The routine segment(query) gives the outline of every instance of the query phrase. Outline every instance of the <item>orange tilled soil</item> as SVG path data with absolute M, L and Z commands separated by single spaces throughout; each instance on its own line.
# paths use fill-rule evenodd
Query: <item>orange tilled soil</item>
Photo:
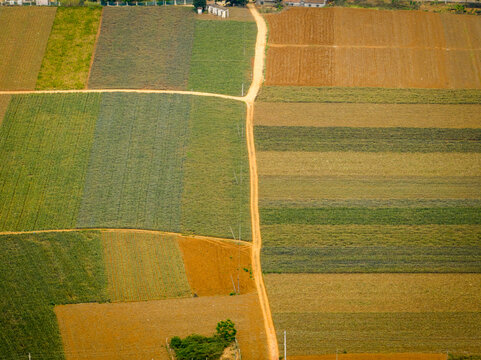
M 232 242 L 204 239 L 184 237 L 179 237 L 178 241 L 184 260 L 187 277 L 192 290 L 197 296 L 227 295 L 234 291 L 234 287 L 240 289 L 240 293 L 243 294 L 255 291 L 255 284 L 252 276 L 251 257 L 251 246 Z
M 248 295 L 210 297 L 109 304 L 84 304 L 56 306 L 55 309 L 64 346 L 66 360 L 78 360 L 97 359 L 101 360 L 120 359 L 153 359 L 170 360 L 166 347 L 166 339 L 175 336 L 185 337 L 193 333 L 212 336 L 218 321 L 229 318 L 235 322 L 238 333 L 237 337 L 242 353 L 242 358 L 246 360 L 268 359 L 263 321 L 257 294 L 253 293 Z
M 446 14 L 442 15 L 417 11 L 392 11 L 340 8 L 316 9 L 294 8 L 277 15 L 266 15 L 270 28 L 269 48 L 267 54 L 266 85 L 356 86 L 379 87 L 436 88 L 481 88 L 481 20 L 475 17 Z
M 303 356 L 289 356 L 288 359 L 291 360 L 337 360 L 335 359 L 344 360 L 446 360 L 446 354 L 436 354 L 414 353 L 395 353 L 391 354 L 338 354 L 336 358 L 336 354 L 319 355 Z

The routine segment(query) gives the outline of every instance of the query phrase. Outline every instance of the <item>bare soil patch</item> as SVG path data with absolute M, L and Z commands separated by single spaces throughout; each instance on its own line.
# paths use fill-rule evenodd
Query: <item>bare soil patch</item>
M 263 321 L 257 295 L 253 293 L 245 295 L 208 297 L 185 299 L 109 304 L 95 304 L 97 303 L 57 306 L 55 309 L 64 346 L 65 355 L 68 360 L 99 359 L 107 360 L 114 359 L 155 359 L 170 360 L 166 347 L 166 339 L 176 336 L 184 337 L 194 333 L 210 336 L 214 332 L 217 322 L 229 318 L 235 323 L 238 331 L 237 336 L 243 359 L 268 359 Z
M 446 354 L 411 353 L 403 353 L 381 354 L 367 354 L 338 354 L 336 357 L 336 354 L 319 355 L 297 356 L 289 356 L 289 360 L 338 360 L 336 359 L 345 360 L 446 360 Z
M 251 245 L 237 244 L 232 242 L 184 237 L 179 237 L 178 241 L 184 260 L 187 277 L 193 292 L 199 296 L 226 295 L 237 291 L 233 288 L 238 288 L 241 294 L 249 293 L 255 291 L 255 285 L 252 273 L 251 256 Z

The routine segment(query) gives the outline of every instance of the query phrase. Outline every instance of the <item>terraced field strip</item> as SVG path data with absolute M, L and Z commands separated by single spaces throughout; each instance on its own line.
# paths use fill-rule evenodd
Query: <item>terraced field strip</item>
M 451 20 L 455 15 L 442 15 L 415 11 L 405 12 L 345 8 L 313 9 L 297 8 L 275 15 L 266 15 L 272 34 L 269 40 L 274 46 L 269 47 L 267 58 L 266 85 L 354 86 L 421 88 L 481 88 L 481 70 L 478 65 L 481 54 L 478 38 L 481 33 L 479 22 L 467 16 L 460 20 Z M 425 62 L 432 65 L 428 68 L 424 67 Z M 456 32 L 452 28 L 460 30 Z
M 262 226 L 262 233 L 264 238 L 262 251 L 263 271 L 269 273 L 377 273 L 385 272 L 394 273 L 477 273 L 481 271 L 481 248 L 479 244 L 481 237 L 481 225 L 456 225 L 356 225 L 352 224 L 340 225 L 275 224 Z
M 185 337 L 193 333 L 211 336 L 218 321 L 230 318 L 235 324 L 238 331 L 237 336 L 243 359 L 253 360 L 269 358 L 264 329 L 259 320 L 262 316 L 257 294 L 253 293 L 239 296 L 221 296 L 184 299 L 108 304 L 86 304 L 59 306 L 55 308 L 65 348 L 66 360 L 91 359 L 93 355 L 97 359 L 112 359 L 120 354 L 129 359 L 154 359 L 169 360 L 170 356 L 164 346 L 166 339 L 175 336 Z M 113 333 L 112 328 L 117 329 Z
M 252 59 L 254 55 L 256 36 L 256 25 L 252 22 L 228 21 L 212 21 L 196 21 L 195 26 L 194 37 L 188 84 L 187 89 L 191 90 L 243 96 L 249 87 L 252 77 Z M 219 77 L 219 70 L 223 75 Z
M 181 199 L 183 178 L 182 169 L 186 143 L 188 139 L 188 126 L 190 98 L 178 95 L 131 94 L 103 94 L 95 134 L 77 226 L 82 227 L 122 227 L 166 230 L 175 232 L 180 230 Z
M 36 84 L 36 89 L 82 89 L 86 87 L 91 60 L 93 56 L 94 47 L 100 22 L 102 11 L 102 7 L 59 7 L 57 10 L 54 23 L 48 41 L 45 53 Z
M 10 102 L 11 96 L 9 95 L 0 95 L 0 127 L 1 125 L 3 120 L 9 104 Z
M 100 96 L 96 94 L 44 95 L 24 95 L 12 97 L 10 104 L 0 131 L 0 156 L 2 160 L 0 167 L 0 230 L 21 231 L 39 229 L 74 228 L 80 204 L 90 151 L 93 139 L 93 133 L 99 107 Z
M 194 16 L 192 10 L 185 7 L 172 7 L 161 6 L 152 8 L 132 7 L 106 7 L 103 12 L 102 29 L 95 52 L 95 56 L 87 86 L 95 89 L 114 88 L 161 89 L 185 89 L 187 85 L 194 30 Z
M 462 105 L 444 104 L 392 104 L 326 103 L 289 103 L 262 102 L 256 103 L 255 120 L 255 126 L 268 126 L 283 127 L 287 126 L 298 127 L 355 127 L 360 129 L 365 128 L 404 128 L 475 129 L 481 128 L 481 105 L 477 104 Z
M 200 296 L 228 295 L 234 293 L 238 293 L 242 294 L 255 292 L 256 288 L 253 276 L 251 258 L 252 243 L 242 242 L 229 242 L 213 239 L 203 239 L 188 237 L 179 237 L 177 238 L 184 262 L 186 274 L 193 293 Z
M 109 283 L 108 288 L 109 297 L 112 302 L 140 301 L 184 297 L 191 297 L 191 291 L 187 278 L 181 253 L 177 241 L 177 237 L 173 235 L 119 231 L 103 231 L 102 236 L 102 241 Z
M 445 352 L 447 348 L 450 353 L 468 351 L 475 354 L 479 352 L 479 323 L 481 303 L 478 297 L 481 274 L 280 274 L 266 275 L 266 280 L 277 329 L 289 329 L 290 353 L 302 355 L 335 353 L 337 349 L 351 353 L 362 352 L 403 352 L 407 350 L 417 352 Z M 283 296 L 287 293 L 296 294 L 295 298 Z M 324 296 L 312 296 L 321 292 Z M 324 326 L 318 327 L 320 321 Z
M 56 8 L 28 7 L 9 7 L 3 8 L 0 12 L 0 22 L 3 34 L 0 40 L 0 79 L 0 90 L 21 90 L 34 89 L 38 74 L 42 61 L 50 32 L 56 13 Z
M 282 102 L 305 103 L 348 103 L 371 104 L 472 104 L 480 105 L 481 101 L 481 90 L 473 89 L 414 89 L 384 88 L 352 87 L 348 88 L 338 87 L 284 86 L 264 86 L 258 96 L 257 101 L 264 102 Z
M 96 231 L 74 232 L 32 234 L 0 235 L 0 270 L 3 278 L 0 284 L 0 308 L 2 312 L 2 321 L 0 321 L 0 352 L 2 358 L 15 359 L 25 358 L 25 354 L 31 353 L 32 358 L 45 360 L 64 359 L 64 352 L 57 322 L 53 309 L 53 305 L 95 301 L 102 302 L 109 300 L 106 293 L 107 281 L 104 271 L 100 233 Z

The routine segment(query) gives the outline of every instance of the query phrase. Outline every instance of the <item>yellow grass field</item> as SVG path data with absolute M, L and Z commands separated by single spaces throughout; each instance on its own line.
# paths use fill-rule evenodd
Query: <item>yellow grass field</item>
M 390 354 L 337 354 L 318 355 L 296 356 L 289 356 L 289 360 L 446 360 L 446 354 L 438 354 L 416 353 L 394 353 Z
M 55 308 L 67 360 L 88 360 L 92 359 L 105 360 L 123 359 L 128 360 L 142 359 L 171 360 L 166 348 L 166 339 L 176 336 L 184 337 L 194 333 L 209 336 L 214 333 L 217 322 L 230 318 L 235 324 L 238 331 L 237 336 L 243 359 L 250 360 L 267 359 L 266 338 L 257 294 L 253 293 L 248 295 L 230 296 L 202 297 L 196 298 L 111 304 L 85 304 L 56 306 Z
M 190 297 L 191 293 L 178 243 L 175 235 L 167 235 L 160 233 L 139 232 L 131 231 L 105 231 L 101 234 L 108 279 L 108 293 L 112 302 L 127 301 L 135 301 L 183 297 Z
M 343 313 L 418 312 L 481 312 L 481 274 L 266 274 L 265 280 L 273 313 L 297 311 L 301 313 L 316 312 Z M 296 294 L 295 297 L 285 296 L 285 294 Z M 318 296 L 312 294 L 323 294 Z
M 199 296 L 227 295 L 233 292 L 237 292 L 237 288 L 241 294 L 249 293 L 255 291 L 255 284 L 251 272 L 251 244 L 237 244 L 233 242 L 185 237 L 178 237 L 179 246 L 182 252 L 186 270 L 187 277 L 193 293 Z
M 419 88 L 481 88 L 481 69 L 479 65 L 481 58 L 481 27 L 479 19 L 471 16 L 443 15 L 418 11 L 396 11 L 341 8 L 313 9 L 293 8 L 279 14 L 266 16 L 270 30 L 269 45 L 266 64 L 266 85 L 344 86 L 349 87 L 363 86 L 370 87 Z
M 9 95 L 0 95 L 0 127 L 8 107 L 10 100 L 11 96 Z
M 35 86 L 45 50 L 56 12 L 56 7 L 34 7 L 5 7 L 0 10 L 0 21 L 2 33 L 0 37 L 0 90 L 33 90 Z
M 259 176 L 273 175 L 284 176 L 383 176 L 416 176 L 420 177 L 449 176 L 479 177 L 481 173 L 481 154 L 477 153 L 391 153 L 325 152 L 321 153 L 311 152 L 285 152 L 267 151 L 258 153 Z
M 409 127 L 422 128 L 481 128 L 481 105 L 450 105 L 428 104 L 365 104 L 349 103 L 345 104 L 329 103 L 261 103 L 256 103 L 255 112 L 255 125 L 270 126 L 301 126 L 324 127 Z

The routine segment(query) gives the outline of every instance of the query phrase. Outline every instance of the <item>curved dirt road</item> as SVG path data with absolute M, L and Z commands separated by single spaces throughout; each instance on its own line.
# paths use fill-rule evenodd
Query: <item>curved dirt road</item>
M 261 264 L 260 255 L 262 243 L 258 205 L 258 182 L 257 167 L 254 137 L 254 102 L 257 95 L 263 82 L 263 73 L 265 58 L 265 52 L 267 37 L 267 28 L 266 23 L 253 4 L 249 4 L 248 7 L 256 22 L 257 26 L 257 33 L 253 74 L 252 82 L 248 92 L 244 98 L 247 105 L 246 130 L 250 173 L 250 181 L 251 217 L 253 244 L 252 251 L 252 266 L 260 303 L 264 319 L 265 328 L 268 345 L 269 356 L 270 360 L 278 360 L 279 356 L 277 338 L 272 318 L 270 307 L 261 269 Z

